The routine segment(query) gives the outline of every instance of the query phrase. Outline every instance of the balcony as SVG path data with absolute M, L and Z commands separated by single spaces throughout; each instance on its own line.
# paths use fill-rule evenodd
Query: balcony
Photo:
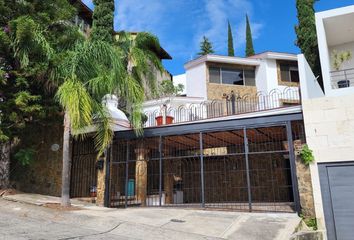
M 330 73 L 331 79 L 331 83 L 332 89 L 345 88 L 354 86 L 354 68 L 349 68 L 351 69 L 347 69 L 336 71 L 331 71 Z
M 251 113 L 264 112 L 270 110 L 281 109 L 289 107 L 301 105 L 301 102 L 298 88 L 289 87 L 282 91 L 275 89 L 266 94 L 259 92 L 254 95 L 247 95 L 241 96 L 232 92 L 228 95 L 225 95 L 223 100 L 209 100 L 198 103 L 187 103 L 176 106 L 170 103 L 156 105 L 155 109 L 151 109 L 144 112 L 147 117 L 147 121 L 143 127 L 154 127 L 169 124 L 175 124 L 199 121 L 204 120 L 244 114 Z

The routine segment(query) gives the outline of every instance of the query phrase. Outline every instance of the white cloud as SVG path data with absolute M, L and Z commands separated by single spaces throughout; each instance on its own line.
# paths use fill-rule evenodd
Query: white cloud
M 150 31 L 156 31 L 156 27 L 160 24 L 162 24 L 161 19 L 164 14 L 165 6 L 162 1 L 158 0 L 153 1 L 131 0 L 121 0 L 116 2 L 116 10 L 115 27 L 118 29 L 122 29 L 132 31 L 143 31 L 141 30 Z
M 227 20 L 229 20 L 232 26 L 234 41 L 234 45 L 237 55 L 242 55 L 241 49 L 245 43 L 245 30 L 246 26 L 245 19 L 246 12 L 252 20 L 253 10 L 253 6 L 249 0 L 204 0 L 205 11 L 198 19 L 199 23 L 194 40 L 194 43 L 197 47 L 203 35 L 206 35 L 212 42 L 215 50 L 220 53 L 226 53 L 227 49 Z M 251 22 L 251 26 L 254 40 L 258 38 L 263 27 L 263 23 Z
M 226 54 L 227 50 L 227 20 L 229 19 L 233 29 L 234 43 L 236 54 L 240 56 L 244 55 L 245 35 L 245 16 L 247 12 L 250 18 L 253 37 L 255 40 L 259 37 L 263 28 L 263 23 L 253 21 L 254 12 L 251 0 L 145 0 L 115 0 L 116 4 L 115 21 L 115 26 L 116 30 L 138 31 L 149 31 L 158 36 L 164 48 L 175 58 L 188 60 L 199 51 L 199 44 L 201 39 L 205 34 L 213 43 L 214 48 L 218 54 Z M 92 6 L 92 0 L 83 0 L 87 5 Z

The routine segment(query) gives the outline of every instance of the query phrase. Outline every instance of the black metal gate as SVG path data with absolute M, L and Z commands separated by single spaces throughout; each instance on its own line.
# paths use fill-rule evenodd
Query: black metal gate
M 168 136 L 164 136 L 130 140 L 120 139 L 115 141 L 112 148 L 113 158 L 111 162 L 109 203 L 111 207 L 148 206 L 174 206 L 212 208 L 254 211 L 294 212 L 299 209 L 296 182 L 293 142 L 294 138 L 302 137 L 297 131 L 302 129 L 292 129 L 290 123 L 284 125 L 261 127 L 245 128 L 232 130 Z
M 70 198 L 81 197 L 90 197 L 90 188 L 95 188 L 97 184 L 97 172 L 95 166 L 97 156 L 97 152 L 95 150 L 94 142 L 92 138 L 88 138 L 80 141 L 78 140 L 73 142 L 72 154 L 71 177 Z

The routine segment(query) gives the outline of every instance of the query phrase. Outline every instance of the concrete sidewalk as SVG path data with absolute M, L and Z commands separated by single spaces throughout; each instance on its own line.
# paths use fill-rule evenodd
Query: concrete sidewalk
M 65 235 L 65 239 L 77 239 L 69 237 L 81 235 L 79 239 L 167 239 L 171 240 L 176 239 L 235 239 L 258 240 L 288 240 L 301 220 L 296 214 L 254 213 L 248 213 L 184 209 L 168 208 L 142 208 L 112 209 L 97 207 L 91 204 L 83 203 L 73 201 L 73 206 L 78 206 L 83 208 L 83 210 L 73 211 L 59 211 L 37 206 L 49 201 L 52 203 L 60 199 L 40 195 L 24 194 L 18 194 L 16 195 L 7 196 L 0 201 L 0 208 L 1 212 L 7 212 L 11 217 L 11 207 L 2 208 L 5 202 L 15 208 L 19 205 L 20 210 L 14 211 L 18 214 L 21 211 L 25 212 L 29 219 L 35 219 L 40 222 L 42 221 L 50 229 L 51 224 L 70 226 L 70 228 L 63 227 L 67 230 L 59 234 L 56 230 L 52 239 L 59 239 Z M 29 235 L 27 239 L 40 239 L 33 235 Z M 84 233 L 80 233 L 79 229 L 86 229 Z M 31 205 L 22 203 L 31 201 Z M 3 232 L 1 228 L 2 225 L 0 221 L 0 231 Z M 50 218 L 50 223 L 45 222 Z M 73 230 L 72 234 L 69 229 Z
M 58 197 L 45 195 L 29 193 L 17 193 L 19 194 L 10 195 L 6 195 L 2 197 L 2 198 L 6 200 L 11 201 L 29 204 L 33 205 L 42 206 L 46 204 L 60 204 L 62 200 Z M 72 206 L 76 207 L 85 208 L 91 208 L 97 206 L 94 204 L 90 203 L 76 199 L 71 199 L 71 202 Z

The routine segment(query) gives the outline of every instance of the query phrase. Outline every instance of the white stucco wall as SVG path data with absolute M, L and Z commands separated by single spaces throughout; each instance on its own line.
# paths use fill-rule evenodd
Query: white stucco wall
M 267 75 L 266 73 L 267 88 L 267 92 L 269 92 L 274 89 L 278 88 L 278 81 L 277 68 L 277 64 L 275 59 L 265 59 L 267 67 L 266 69 Z
M 307 143 L 313 151 L 316 162 L 310 166 L 311 171 L 316 214 L 321 227 L 324 228 L 324 219 L 322 199 L 317 164 L 321 162 L 333 162 L 354 161 L 354 155 L 354 94 L 350 94 L 352 95 L 324 97 L 312 99 L 303 99 L 303 112 Z
M 333 51 L 337 51 L 339 53 L 345 51 L 350 51 L 352 54 L 352 58 L 348 61 L 342 64 L 341 69 L 339 70 L 345 69 L 349 69 L 354 68 L 354 55 L 353 57 L 354 51 L 354 42 L 350 42 L 350 43 L 343 44 L 329 47 L 330 61 L 331 65 L 330 66 L 331 71 L 336 70 L 333 68 L 332 57 Z
M 267 60 L 265 59 L 263 59 L 258 67 L 256 67 L 256 81 L 257 91 L 260 91 L 266 93 L 268 92 L 268 83 L 267 78 L 268 80 L 267 73 Z
M 186 70 L 186 92 L 188 97 L 201 97 L 206 100 L 207 98 L 207 84 L 206 86 L 207 73 L 206 64 L 204 63 L 199 65 L 192 68 Z

